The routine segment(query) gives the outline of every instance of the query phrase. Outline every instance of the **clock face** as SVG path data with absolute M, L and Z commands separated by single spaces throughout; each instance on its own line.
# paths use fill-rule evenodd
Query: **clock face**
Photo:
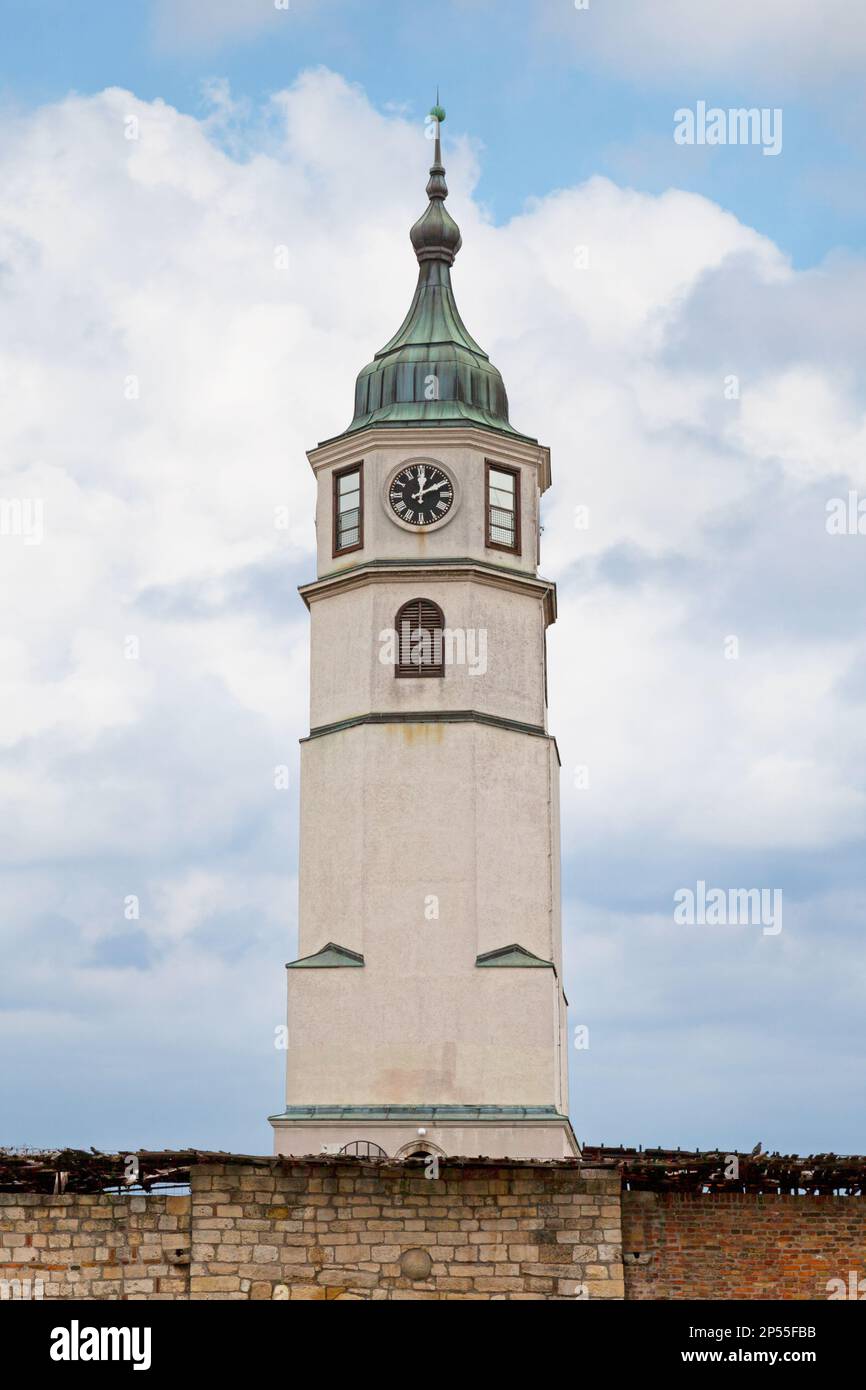
M 454 501 L 454 490 L 452 482 L 445 472 L 437 466 L 424 462 L 409 464 L 398 472 L 391 482 L 388 497 L 390 506 L 394 513 L 401 521 L 418 527 L 429 526 L 442 519 L 449 513 Z

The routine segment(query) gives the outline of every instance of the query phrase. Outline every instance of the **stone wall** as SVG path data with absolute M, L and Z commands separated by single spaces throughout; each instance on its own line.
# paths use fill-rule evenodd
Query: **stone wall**
M 617 1170 L 558 1163 L 444 1160 L 437 1176 L 427 1178 L 423 1161 L 375 1163 L 343 1156 L 304 1159 L 238 1159 L 192 1167 L 191 1196 L 153 1196 L 0 1194 L 0 1298 L 36 1296 L 48 1299 L 215 1300 L 664 1299 L 826 1299 L 830 1280 L 839 1280 L 836 1290 L 866 1294 L 866 1201 L 859 1198 L 622 1192 Z
M 357 1160 L 315 1158 L 307 1160 L 265 1160 L 196 1166 L 191 1173 L 192 1197 L 0 1194 L 0 1296 L 98 1300 L 197 1299 L 381 1300 L 622 1298 L 619 1179 L 615 1172 L 562 1164 L 443 1162 L 438 1177 L 426 1178 L 423 1162 L 382 1165 Z
M 233 1164 L 197 1167 L 193 1172 L 193 1224 L 191 1295 L 193 1299 L 414 1300 L 622 1298 L 619 1175 L 609 1170 L 579 1169 L 576 1164 L 442 1163 L 439 1177 L 426 1178 L 423 1162 L 385 1165 L 313 1159 L 244 1167 Z
M 848 1287 L 851 1270 L 861 1279 L 866 1278 L 866 1200 L 855 1197 L 820 1197 L 735 1194 L 696 1195 L 627 1191 L 622 1194 L 623 1258 L 627 1299 L 767 1300 L 829 1298 L 828 1280 L 839 1279 Z
M 189 1297 L 190 1196 L 120 1196 L 107 1194 L 48 1196 L 0 1193 L 0 1297 L 43 1297 L 47 1299 L 114 1300 L 170 1300 Z

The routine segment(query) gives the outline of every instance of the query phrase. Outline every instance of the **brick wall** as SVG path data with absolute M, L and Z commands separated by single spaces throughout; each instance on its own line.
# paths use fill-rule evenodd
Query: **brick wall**
M 692 1196 L 678 1193 L 624 1192 L 622 1196 L 623 1258 L 627 1299 L 827 1299 L 827 1280 L 838 1278 L 848 1282 L 851 1269 L 866 1277 L 866 1200 L 854 1197 L 820 1197 L 730 1194 Z
M 620 1238 L 619 1178 L 616 1173 L 567 1166 L 442 1164 L 439 1178 L 426 1179 L 422 1164 L 380 1166 L 359 1161 L 287 1160 L 283 1163 L 244 1167 L 230 1164 L 193 1169 L 192 1299 L 409 1300 L 570 1299 L 580 1295 L 581 1284 L 590 1298 L 622 1299 L 623 1292 Z
M 189 1244 L 190 1200 L 189 1196 L 40 1195 L 0 1193 L 0 1298 L 38 1296 L 50 1299 L 114 1300 L 168 1300 L 189 1297 Z

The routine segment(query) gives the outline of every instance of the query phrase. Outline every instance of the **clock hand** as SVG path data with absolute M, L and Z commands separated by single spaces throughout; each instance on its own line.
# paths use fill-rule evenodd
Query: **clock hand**
M 442 482 L 430 485 L 429 487 L 426 487 L 423 491 L 416 494 L 413 500 L 420 501 L 423 495 L 442 488 L 447 485 L 447 480 L 443 480 Z
M 426 478 L 426 470 L 423 465 L 418 465 L 417 480 L 419 487 L 418 493 L 414 495 L 413 500 L 420 501 L 424 495 Z

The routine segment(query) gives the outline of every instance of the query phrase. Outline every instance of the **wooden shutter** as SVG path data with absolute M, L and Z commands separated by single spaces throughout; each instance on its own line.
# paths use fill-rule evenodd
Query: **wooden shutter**
M 395 621 L 398 653 L 395 669 L 395 677 L 444 677 L 444 617 L 438 605 L 427 599 L 414 599 L 400 608 Z

